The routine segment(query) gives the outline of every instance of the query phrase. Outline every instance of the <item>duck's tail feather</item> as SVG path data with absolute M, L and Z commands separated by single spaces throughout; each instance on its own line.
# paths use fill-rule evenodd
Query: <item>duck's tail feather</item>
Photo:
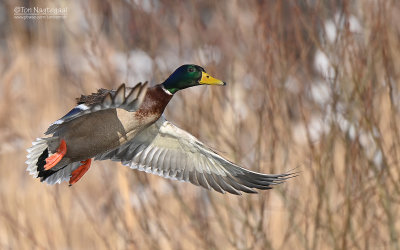
M 80 166 L 80 162 L 75 162 L 63 166 L 60 168 L 56 170 L 52 170 L 52 169 L 48 170 L 40 171 L 38 177 L 40 177 L 41 182 L 46 182 L 46 183 L 51 185 L 55 184 L 59 184 L 64 181 L 69 182 L 71 177 L 72 172 Z
M 41 181 L 49 184 L 53 184 L 60 183 L 64 181 L 69 181 L 72 171 L 79 167 L 80 163 L 79 162 L 69 163 L 66 159 L 61 160 L 56 166 L 48 170 L 45 170 L 44 167 L 46 163 L 46 159 L 58 146 L 60 141 L 58 137 L 50 137 L 48 138 L 38 138 L 33 142 L 31 147 L 27 150 L 28 154 L 26 163 L 28 166 L 26 170 L 30 173 L 29 174 L 36 178 L 40 178 Z

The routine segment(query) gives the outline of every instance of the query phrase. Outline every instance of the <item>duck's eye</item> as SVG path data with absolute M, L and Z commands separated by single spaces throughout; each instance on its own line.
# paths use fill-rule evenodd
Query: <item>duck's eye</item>
M 193 67 L 189 67 L 191 68 L 188 68 L 188 72 L 194 72 L 195 71 Z

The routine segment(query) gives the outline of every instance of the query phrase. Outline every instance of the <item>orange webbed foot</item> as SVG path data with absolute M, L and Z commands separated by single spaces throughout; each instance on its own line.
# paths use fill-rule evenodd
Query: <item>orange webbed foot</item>
M 54 154 L 47 158 L 46 159 L 46 164 L 44 167 L 45 170 L 48 170 L 55 166 L 57 163 L 61 161 L 61 160 L 65 155 L 67 151 L 67 147 L 65 142 L 62 138 L 59 146 Z
M 80 166 L 72 172 L 71 177 L 69 182 L 69 186 L 73 185 L 75 183 L 80 180 L 83 175 L 87 172 L 90 167 L 91 163 L 91 159 L 89 159 L 85 161 L 81 161 L 82 165 Z

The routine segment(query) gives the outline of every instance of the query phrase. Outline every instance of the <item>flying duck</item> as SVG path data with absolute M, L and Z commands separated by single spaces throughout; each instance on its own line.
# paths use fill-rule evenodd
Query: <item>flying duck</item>
M 100 89 L 95 93 L 77 98 L 77 106 L 60 119 L 51 124 L 45 133 L 46 137 L 36 139 L 28 150 L 27 171 L 33 176 L 49 184 L 54 184 L 66 181 L 71 185 L 80 180 L 90 167 L 92 159 L 118 161 L 131 168 L 159 175 L 163 177 L 187 182 L 223 193 L 227 192 L 238 195 L 242 192 L 251 193 L 257 193 L 255 189 L 271 189 L 274 185 L 282 183 L 289 178 L 294 177 L 294 173 L 274 174 L 262 174 L 245 169 L 227 160 L 193 136 L 165 119 L 163 115 L 164 110 L 175 93 L 180 90 L 199 85 L 226 85 L 226 83 L 211 76 L 201 67 L 196 65 L 183 65 L 174 71 L 164 82 L 149 88 L 146 83 L 140 83 L 132 88 L 127 87 L 123 84 L 116 90 Z

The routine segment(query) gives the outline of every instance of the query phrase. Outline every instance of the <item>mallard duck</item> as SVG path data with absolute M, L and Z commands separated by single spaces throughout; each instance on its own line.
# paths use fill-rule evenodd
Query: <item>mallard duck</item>
M 225 159 L 187 132 L 174 125 L 163 117 L 164 110 L 175 93 L 180 90 L 199 85 L 226 85 L 226 83 L 211 76 L 201 67 L 196 65 L 183 65 L 174 71 L 164 82 L 149 88 L 146 83 L 140 83 L 131 89 L 123 84 L 116 90 L 101 89 L 96 93 L 77 98 L 77 106 L 60 119 L 51 124 L 45 134 L 50 136 L 42 138 L 37 138 L 32 147 L 28 149 L 27 171 L 32 175 L 49 184 L 54 184 L 66 181 L 71 185 L 77 182 L 87 172 L 90 167 L 92 159 L 119 161 L 130 168 L 148 172 L 168 178 L 187 182 L 223 193 L 241 194 L 241 192 L 256 193 L 256 189 L 271 189 L 273 185 L 279 184 L 293 176 L 293 173 L 277 174 L 273 175 L 254 172 L 240 167 Z

